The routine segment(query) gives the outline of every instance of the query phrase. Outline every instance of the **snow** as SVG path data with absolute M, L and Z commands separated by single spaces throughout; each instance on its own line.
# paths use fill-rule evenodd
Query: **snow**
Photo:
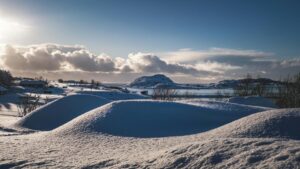
M 96 91 L 77 91 L 77 93 L 85 94 L 89 94 L 94 95 L 105 98 L 109 100 L 115 101 L 116 100 L 122 100 L 139 99 L 144 99 L 148 98 L 148 97 L 136 94 L 126 93 L 120 91 L 114 90 L 98 90 Z
M 98 133 L 103 133 L 120 136 L 133 137 L 159 137 L 176 136 L 199 133 L 225 124 L 242 117 L 259 111 L 259 109 L 246 109 L 234 112 L 225 111 L 211 108 L 173 102 L 154 101 L 146 100 L 131 100 L 129 101 L 117 101 L 93 110 L 79 117 L 73 121 L 59 128 L 55 131 L 61 135 L 72 134 L 76 134 L 85 132 Z
M 6 92 L 7 90 L 7 89 L 0 85 L 0 92 Z
M 248 105 L 260 106 L 264 107 L 277 108 L 277 107 L 274 102 L 270 99 L 262 97 L 256 96 L 248 96 L 246 97 L 233 97 L 228 99 L 228 102 L 233 103 L 243 104 Z
M 263 112 L 248 116 L 244 118 L 238 120 L 213 131 L 211 132 L 217 132 L 219 136 L 228 137 L 248 137 L 259 138 L 263 137 L 270 138 L 284 138 L 300 140 L 300 108 L 296 109 L 276 109 Z
M 14 125 L 17 127 L 27 128 L 35 130 L 51 130 L 63 124 L 84 113 L 90 110 L 105 104 L 109 102 L 109 100 L 102 98 L 98 96 L 88 95 L 82 95 L 79 94 L 67 96 L 52 102 L 41 107 L 37 109 L 20 120 Z
M 110 168 L 300 168 L 300 149 L 299 130 L 300 109 L 274 109 L 230 103 L 214 102 L 191 100 L 176 102 L 165 102 L 145 100 L 124 100 L 109 103 L 79 116 L 67 123 L 51 131 L 28 133 L 15 132 L 16 135 L 0 136 L 0 168 Z M 190 131 L 185 131 L 186 126 Z M 186 123 L 188 120 L 192 124 Z M 201 123 L 207 121 L 211 123 Z M 233 119 L 237 120 L 230 123 Z M 228 124 L 220 125 L 228 122 Z

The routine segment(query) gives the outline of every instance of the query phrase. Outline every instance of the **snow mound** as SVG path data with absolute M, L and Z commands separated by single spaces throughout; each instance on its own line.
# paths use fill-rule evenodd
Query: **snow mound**
M 130 87 L 139 88 L 152 88 L 157 85 L 159 84 L 170 85 L 174 85 L 175 83 L 169 78 L 164 75 L 160 74 L 155 74 L 157 75 L 149 76 L 143 76 L 136 79 L 131 83 L 129 85 Z
M 259 111 L 259 109 L 250 109 L 245 112 L 232 112 L 220 110 L 212 108 L 198 106 L 174 102 L 153 101 L 147 100 L 132 100 L 128 101 L 116 101 L 93 110 L 54 130 L 55 135 L 72 135 L 83 134 L 100 133 L 118 136 L 147 138 L 152 137 L 157 137 L 178 136 L 198 133 L 206 131 L 220 126 L 245 116 Z
M 247 105 L 259 106 L 264 107 L 277 108 L 277 107 L 273 101 L 269 99 L 263 97 L 253 96 L 249 96 L 247 97 L 233 97 L 228 100 L 228 102 L 233 103 L 235 103 Z
M 45 131 L 51 130 L 58 127 L 80 115 L 95 108 L 103 105 L 110 102 L 109 100 L 97 96 L 89 95 L 78 94 L 74 95 L 70 95 L 57 100 L 39 108 L 18 121 L 13 126 L 19 127 Z
M 79 92 L 77 93 L 86 94 L 95 95 L 100 97 L 105 98 L 109 100 L 115 101 L 118 100 L 122 100 L 139 99 L 146 99 L 147 97 L 140 95 L 136 94 L 126 93 L 119 91 L 111 90 L 113 91 L 102 90 L 104 91 L 85 91 Z
M 257 138 L 286 138 L 300 140 L 300 108 L 295 109 L 276 109 L 262 112 L 251 115 L 238 120 L 219 128 L 212 131 L 213 135 L 224 137 L 234 137 Z

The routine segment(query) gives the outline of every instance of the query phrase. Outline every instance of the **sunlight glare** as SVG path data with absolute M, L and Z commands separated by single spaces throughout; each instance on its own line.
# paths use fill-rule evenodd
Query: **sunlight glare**
M 11 38 L 15 37 L 23 33 L 29 29 L 29 27 L 16 21 L 4 18 L 0 16 L 0 40 L 10 39 Z

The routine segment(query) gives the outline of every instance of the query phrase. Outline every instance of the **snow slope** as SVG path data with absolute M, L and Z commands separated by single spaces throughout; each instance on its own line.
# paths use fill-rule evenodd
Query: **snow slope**
M 211 133 L 216 132 L 215 134 L 224 137 L 248 137 L 259 138 L 263 137 L 270 138 L 284 138 L 300 140 L 300 108 L 296 109 L 276 109 L 258 113 L 253 115 L 251 115 L 233 122 L 220 128 L 216 129 Z
M 98 97 L 100 96 L 86 95 L 77 94 L 75 95 L 70 95 L 57 100 L 50 103 L 39 108 L 26 116 L 13 125 L 17 127 L 27 128 L 35 130 L 51 130 L 63 124 L 84 113 L 90 110 L 103 105 L 111 101 L 104 98 Z
M 198 133 L 212 129 L 240 118 L 253 113 L 264 110 L 257 108 L 239 109 L 239 111 L 223 111 L 223 110 L 180 103 L 172 102 L 141 100 L 133 100 L 129 101 L 117 101 L 106 105 L 91 111 L 77 118 L 71 122 L 55 130 L 62 135 L 84 133 L 103 133 L 120 136 L 135 137 L 156 137 L 177 136 Z
M 250 96 L 246 97 L 233 97 L 228 99 L 228 102 L 233 103 L 243 104 L 248 105 L 260 106 L 264 107 L 277 108 L 277 107 L 273 101 L 267 98 L 256 96 Z
M 99 90 L 97 91 L 78 91 L 77 93 L 85 94 L 89 94 L 94 95 L 114 101 L 117 100 L 122 100 L 139 99 L 146 99 L 147 97 L 140 95 L 136 94 L 126 93 L 120 91 L 114 90 Z

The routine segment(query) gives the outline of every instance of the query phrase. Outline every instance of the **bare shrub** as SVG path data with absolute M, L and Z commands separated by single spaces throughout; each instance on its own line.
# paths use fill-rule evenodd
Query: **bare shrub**
M 227 98 L 231 97 L 231 94 L 229 92 L 218 90 L 215 94 L 215 100 L 218 101 L 222 101 L 225 99 L 223 98 Z
M 253 79 L 251 75 L 250 74 L 246 74 L 248 75 L 243 79 L 241 79 L 239 83 L 234 89 L 234 95 L 237 96 L 265 96 L 269 95 L 268 84 L 267 80 L 261 79 L 258 75 L 257 79 Z
M 26 115 L 39 107 L 40 97 L 39 95 L 28 94 L 22 97 L 21 98 L 19 104 L 17 105 L 18 111 L 18 115 L 22 117 Z
M 288 77 L 284 80 L 283 80 L 281 85 L 278 86 L 278 94 L 277 104 L 279 107 L 286 108 L 293 108 L 300 107 L 300 73 L 299 73 L 293 77 Z
M 152 98 L 156 100 L 173 100 L 175 95 L 176 95 L 176 90 L 174 89 L 168 88 L 164 88 L 161 87 L 153 89 L 153 91 Z
M 239 84 L 234 88 L 234 95 L 239 96 L 248 96 L 252 94 L 253 93 L 252 90 L 251 84 L 252 80 L 252 76 L 249 74 L 247 74 L 246 78 L 241 80 Z
M 268 92 L 268 87 L 266 82 L 262 80 L 260 80 L 256 82 L 252 88 L 250 88 L 252 95 L 261 96 L 266 96 Z M 260 79 L 259 77 L 256 79 Z

